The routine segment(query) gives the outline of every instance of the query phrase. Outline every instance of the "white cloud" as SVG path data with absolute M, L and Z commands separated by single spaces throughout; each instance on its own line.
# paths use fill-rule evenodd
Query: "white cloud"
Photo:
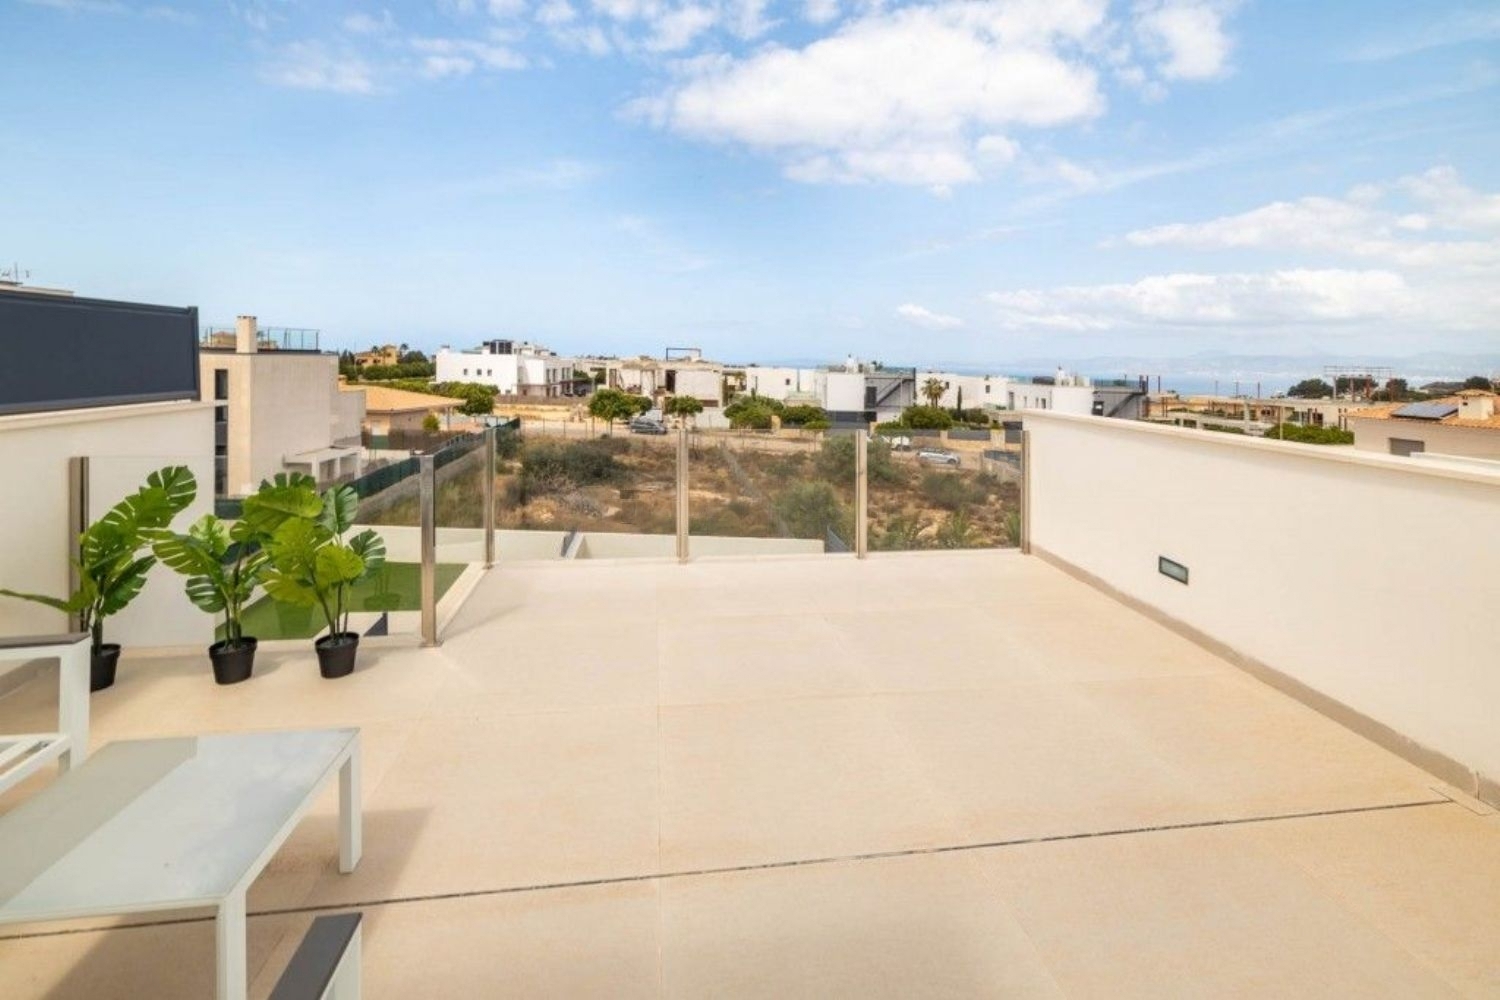
M 1215 78 L 1227 72 L 1232 44 L 1225 30 L 1224 21 L 1235 5 L 1231 0 L 1137 0 L 1134 10 L 1134 27 L 1138 39 L 1146 50 L 1160 60 L 1159 71 L 1163 78 L 1171 80 L 1198 80 Z
M 1408 25 L 1398 34 L 1379 41 L 1369 42 L 1354 49 L 1346 57 L 1352 61 L 1379 61 L 1397 58 L 1437 48 L 1477 42 L 1488 42 L 1500 39 L 1500 10 L 1460 10 L 1434 19 L 1425 9 L 1413 6 L 1412 11 L 1420 15 L 1418 23 Z
M 388 9 L 383 9 L 379 16 L 361 12 L 356 12 L 345 17 L 342 22 L 344 29 L 352 34 L 369 35 L 387 34 L 393 30 L 396 25 L 394 17 Z
M 819 25 L 826 24 L 835 20 L 841 15 L 839 0 L 805 0 L 803 17 L 810 23 Z
M 958 317 L 934 312 L 914 303 L 906 303 L 897 307 L 896 314 L 910 323 L 929 330 L 950 330 L 964 327 L 964 321 Z
M 319 42 L 304 41 L 288 44 L 277 53 L 273 62 L 262 67 L 262 78 L 276 85 L 298 89 L 321 90 L 347 94 L 371 94 L 377 90 L 372 69 L 364 59 L 351 51 L 334 51 Z
M 568 24 L 576 20 L 578 16 L 577 10 L 566 0 L 546 0 L 536 9 L 536 19 L 541 23 L 551 28 Z
M 1249 211 L 1196 223 L 1173 223 L 1129 232 L 1124 241 L 1136 247 L 1177 247 L 1193 249 L 1223 249 L 1302 250 L 1379 260 L 1411 268 L 1479 268 L 1500 266 L 1500 238 L 1461 238 L 1466 234 L 1500 231 L 1500 195 L 1484 194 L 1467 187 L 1453 168 L 1439 167 L 1418 175 L 1402 178 L 1390 185 L 1361 185 L 1342 198 L 1315 196 L 1276 202 Z M 1419 211 L 1405 211 L 1406 205 L 1387 205 L 1393 194 L 1405 194 Z
M 1209 274 L 1177 273 L 1151 276 L 1128 283 L 993 292 L 987 297 L 997 308 L 1001 323 L 1008 327 L 1084 331 L 1146 326 L 1209 327 L 1238 326 L 1272 326 L 1382 321 L 1411 314 L 1416 300 L 1402 276 L 1385 270 L 1296 269 L 1254 273 Z
M 1060 0 L 991 4 L 951 1 L 875 12 L 844 24 L 832 34 L 799 49 L 772 44 L 744 58 L 710 55 L 684 65 L 680 82 L 656 98 L 633 103 L 629 112 L 684 135 L 705 140 L 739 142 L 777 157 L 793 179 L 828 182 L 887 181 L 939 187 L 976 180 L 981 175 L 973 145 L 976 136 L 1006 127 L 1051 127 L 1084 122 L 1102 113 L 1104 104 L 1095 72 L 1079 49 L 1104 22 L 1105 0 Z M 595 0 L 611 10 L 640 0 Z
M 719 15 L 708 7 L 691 4 L 673 9 L 654 20 L 653 34 L 644 45 L 651 52 L 674 52 L 689 47 L 698 36 L 715 24 Z
M 420 74 L 433 79 L 466 75 L 481 67 L 492 70 L 520 70 L 530 65 L 527 58 L 507 45 L 495 42 L 464 38 L 417 38 L 411 40 L 412 49 L 420 55 Z

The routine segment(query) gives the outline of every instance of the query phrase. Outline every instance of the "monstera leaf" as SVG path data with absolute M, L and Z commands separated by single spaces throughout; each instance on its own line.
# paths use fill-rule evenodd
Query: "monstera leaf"
M 320 520 L 329 531 L 336 535 L 341 535 L 351 527 L 357 514 L 358 502 L 357 492 L 351 486 L 341 486 L 325 492 L 323 496 L 323 507 Z

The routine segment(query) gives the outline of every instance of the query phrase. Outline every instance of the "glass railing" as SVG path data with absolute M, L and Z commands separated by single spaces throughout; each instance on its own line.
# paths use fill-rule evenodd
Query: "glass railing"
M 696 429 L 690 432 L 688 475 L 690 553 L 697 556 L 797 554 L 852 551 L 854 544 L 855 447 L 853 435 L 791 431 L 778 433 Z
M 871 551 L 992 548 L 1019 545 L 1020 483 L 1019 445 L 1006 446 L 1003 434 L 958 430 L 927 435 L 897 432 L 872 436 L 868 447 L 868 543 Z
M 577 425 L 558 435 L 530 424 L 520 431 L 504 431 L 498 441 L 500 471 L 497 527 L 501 530 L 500 555 L 508 559 L 671 557 L 675 551 L 676 521 L 677 440 L 676 433 L 633 433 L 622 423 L 593 437 L 579 437 Z

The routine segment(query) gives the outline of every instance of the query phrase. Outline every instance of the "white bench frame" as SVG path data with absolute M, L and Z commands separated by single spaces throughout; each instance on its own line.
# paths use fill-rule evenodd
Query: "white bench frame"
M 58 761 L 61 773 L 81 765 L 89 753 L 91 637 L 86 633 L 0 638 L 0 661 L 25 662 L 43 659 L 59 660 L 58 730 L 54 732 L 0 736 L 0 793 L 4 792 L 54 760 Z

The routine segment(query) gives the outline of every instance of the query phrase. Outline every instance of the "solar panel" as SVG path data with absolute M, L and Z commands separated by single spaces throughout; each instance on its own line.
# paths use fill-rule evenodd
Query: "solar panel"
M 1459 406 L 1451 403 L 1422 402 L 1408 404 L 1393 411 L 1391 416 L 1427 420 L 1441 420 L 1454 415 L 1459 411 Z

